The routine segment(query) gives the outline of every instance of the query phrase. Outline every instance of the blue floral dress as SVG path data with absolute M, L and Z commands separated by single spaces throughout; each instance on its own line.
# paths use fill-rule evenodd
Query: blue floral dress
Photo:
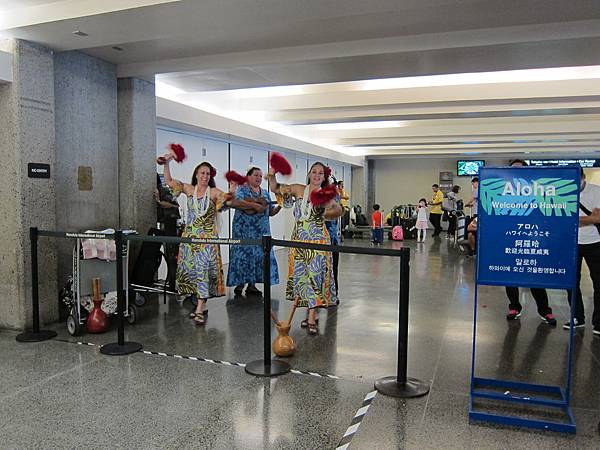
M 250 283 L 263 283 L 263 251 L 261 246 L 231 246 L 227 282 L 227 286 L 235 286 Z M 271 235 L 269 217 L 270 217 L 271 205 L 261 214 L 248 214 L 240 210 L 236 210 L 234 215 L 232 233 L 234 239 L 261 239 L 263 235 Z M 271 200 L 267 190 L 261 189 L 259 193 L 254 192 L 250 187 L 245 185 L 238 188 L 235 194 L 236 199 L 243 200 L 251 197 L 256 198 L 262 198 L 269 204 Z M 271 266 L 270 281 L 272 285 L 279 283 L 279 278 L 277 264 L 273 250 L 270 251 Z

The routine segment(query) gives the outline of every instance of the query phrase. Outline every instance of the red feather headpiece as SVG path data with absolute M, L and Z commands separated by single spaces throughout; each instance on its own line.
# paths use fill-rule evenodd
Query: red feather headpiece
M 311 203 L 315 206 L 320 206 L 325 204 L 336 197 L 337 193 L 337 189 L 334 185 L 330 185 L 325 187 L 311 192 L 310 199 Z
M 215 178 L 217 174 L 217 172 L 215 168 L 213 167 L 211 167 L 211 171 L 210 174 L 211 178 Z
M 325 166 L 324 169 L 324 176 L 327 181 L 330 176 L 331 176 L 331 168 L 327 166 Z
M 228 182 L 233 182 L 239 185 L 243 185 L 247 183 L 248 180 L 247 177 L 240 174 L 235 171 L 231 170 L 227 172 L 226 171 L 225 178 L 226 178 Z
M 186 155 L 183 146 L 179 145 L 181 144 L 171 143 L 169 147 L 170 150 L 174 153 L 176 162 L 180 163 L 184 161 L 186 159 Z
M 280 173 L 285 176 L 292 174 L 292 168 L 289 162 L 285 158 L 284 156 L 277 152 L 273 152 L 270 156 L 270 164 L 271 168 L 276 172 L 274 173 Z

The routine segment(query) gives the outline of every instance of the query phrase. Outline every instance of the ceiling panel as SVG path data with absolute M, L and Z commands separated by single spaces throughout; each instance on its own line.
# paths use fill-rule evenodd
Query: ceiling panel
M 275 0 L 156 0 L 106 0 L 102 2 L 59 1 L 50 5 L 43 0 L 4 1 L 0 7 L 0 37 L 13 37 L 35 41 L 57 51 L 78 50 L 116 64 L 119 77 L 156 78 L 158 95 L 230 118 L 281 132 L 346 153 L 380 157 L 413 154 L 487 154 L 513 152 L 598 152 L 600 125 L 600 18 L 599 0 L 350 0 L 304 0 L 299 2 Z M 516 70 L 573 66 L 571 75 L 554 79 L 511 79 Z M 470 80 L 483 72 L 500 72 L 508 78 L 484 83 Z M 575 75 L 583 66 L 590 66 L 591 75 Z M 395 78 L 410 84 L 394 87 Z M 435 80 L 427 75 L 440 75 L 444 81 Z M 74 36 L 75 29 L 88 35 Z M 43 16 L 51 5 L 53 14 Z

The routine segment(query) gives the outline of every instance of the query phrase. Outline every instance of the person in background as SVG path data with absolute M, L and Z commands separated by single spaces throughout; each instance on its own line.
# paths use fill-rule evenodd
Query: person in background
M 450 209 L 448 212 L 448 224 L 447 238 L 454 238 L 456 230 L 457 221 L 458 199 L 458 195 L 460 191 L 460 186 L 454 185 L 451 191 L 447 195 L 449 202 Z
M 344 187 L 344 183 L 343 180 L 341 180 L 337 182 L 337 186 L 340 194 L 340 205 L 343 209 L 345 211 L 349 211 L 350 207 L 349 206 L 349 202 L 350 198 L 349 194 L 345 191 Z
M 425 242 L 426 234 L 428 225 L 427 206 L 427 202 L 425 198 L 421 198 L 418 203 L 416 210 L 417 215 L 416 224 L 415 226 L 417 230 L 417 242 Z
M 163 185 L 159 174 L 157 174 L 157 186 L 155 192 L 155 198 L 157 205 L 157 222 L 162 224 L 165 236 L 177 236 L 177 222 L 180 218 L 179 205 L 173 196 L 169 188 Z M 172 292 L 175 288 L 175 278 L 177 263 L 178 244 L 165 244 L 165 258 L 167 263 L 168 271 L 167 275 L 169 288 Z
M 341 238 L 340 231 L 340 218 L 325 220 L 325 224 L 331 240 L 331 245 L 340 245 Z M 339 292 L 338 274 L 339 258 L 339 252 L 332 252 L 333 264 L 333 274 L 335 285 L 335 290 L 337 296 Z M 330 183 L 338 187 L 338 194 L 335 199 L 338 203 L 340 200 L 340 196 L 339 183 L 342 183 L 336 181 L 335 177 L 331 176 L 330 179 Z M 339 297 L 337 297 L 336 305 L 339 305 Z
M 341 226 L 340 233 L 340 240 L 344 240 L 342 239 L 343 233 L 350 224 L 350 198 L 349 194 L 345 191 L 343 179 L 337 182 L 337 186 L 339 193 L 340 198 L 339 202 L 341 207 L 342 207 L 343 213 L 340 219 Z
M 269 218 L 280 212 L 281 206 L 271 206 L 269 192 L 261 187 L 263 176 L 262 169 L 251 165 L 246 174 L 248 180 L 247 184 L 237 187 L 232 205 L 236 209 L 232 225 L 233 239 L 262 239 L 262 235 L 271 235 Z M 235 296 L 241 296 L 246 283 L 246 295 L 262 295 L 261 291 L 254 284 L 263 282 L 263 251 L 261 246 L 241 246 L 233 245 L 230 250 L 230 260 L 228 268 L 227 286 L 235 286 L 234 292 Z M 271 250 L 271 268 L 270 279 L 271 285 L 279 284 L 279 278 L 277 264 L 273 250 Z
M 438 183 L 432 185 L 433 194 L 432 198 L 429 204 L 431 207 L 429 218 L 434 227 L 433 237 L 439 236 L 442 231 L 441 223 L 441 219 L 443 214 L 442 206 L 443 200 L 443 194 L 439 187 Z
M 478 220 L 475 216 L 469 223 L 467 227 L 467 233 L 468 247 L 467 256 L 474 256 L 476 253 L 477 238 L 477 234 Z
M 478 177 L 473 177 L 471 181 L 472 185 L 472 197 L 470 201 L 465 204 L 465 206 L 473 208 L 472 209 L 472 218 L 475 218 L 477 216 L 478 206 L 478 199 L 479 195 L 478 186 Z
M 372 229 L 373 245 L 382 245 L 384 238 L 384 232 L 383 215 L 380 209 L 380 205 L 376 203 L 373 207 L 374 211 L 372 215 Z
M 584 259 L 589 269 L 593 287 L 593 301 L 594 307 L 592 319 L 593 329 L 593 334 L 600 336 L 600 186 L 587 183 L 584 171 L 581 168 L 581 179 L 579 213 L 578 255 L 577 284 L 573 324 L 574 328 L 584 327 L 585 323 L 584 306 L 580 287 L 582 263 Z M 568 294 L 569 305 L 572 302 L 571 292 L 569 289 Z M 563 325 L 564 329 L 570 329 L 570 321 Z
M 543 288 L 531 288 L 531 293 L 536 303 L 538 313 L 544 322 L 552 326 L 556 326 L 557 321 L 553 315 L 552 310 L 549 306 L 547 291 Z M 512 286 L 506 286 L 505 289 L 509 302 L 509 311 L 505 318 L 508 320 L 516 320 L 521 314 L 522 310 L 522 306 L 519 300 L 519 288 Z M 528 166 L 526 162 L 520 159 L 517 159 L 510 162 L 510 167 L 521 167 Z

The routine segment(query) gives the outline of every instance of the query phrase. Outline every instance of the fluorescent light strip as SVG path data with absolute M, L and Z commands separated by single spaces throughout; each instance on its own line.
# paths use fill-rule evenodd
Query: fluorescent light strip
M 330 130 L 340 130 L 363 129 L 369 129 L 392 128 L 404 127 L 408 125 L 406 121 L 373 121 L 371 122 L 348 122 L 334 123 L 318 124 L 314 126 L 315 129 L 323 131 Z
M 507 83 L 553 81 L 591 79 L 600 79 L 600 66 L 586 66 L 582 67 L 547 68 L 489 72 L 452 74 L 369 80 L 356 82 L 356 90 L 378 90 L 459 85 Z
M 316 94 L 325 92 L 364 91 L 449 86 L 484 84 L 530 82 L 574 80 L 591 79 L 600 79 L 600 66 L 583 66 L 579 67 L 565 67 L 515 70 L 488 72 L 435 75 L 378 79 L 346 82 L 326 83 L 303 85 L 277 86 L 231 90 L 218 92 L 224 95 L 239 99 L 261 98 L 291 96 L 296 96 L 306 94 Z
M 356 156 L 354 150 L 339 145 L 325 144 L 309 138 L 307 136 L 293 132 L 289 127 L 277 123 L 264 120 L 264 113 L 254 111 L 251 113 L 239 113 L 222 110 L 214 105 L 203 102 L 185 100 L 186 92 L 180 89 L 157 80 L 155 83 L 155 91 L 157 97 L 163 98 L 195 108 L 213 114 L 260 128 L 282 135 L 348 155 Z

